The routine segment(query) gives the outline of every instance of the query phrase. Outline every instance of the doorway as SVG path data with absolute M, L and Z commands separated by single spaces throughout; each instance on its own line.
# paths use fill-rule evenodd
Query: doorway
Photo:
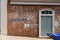
M 39 13 L 39 37 L 48 37 L 47 34 L 48 33 L 54 33 L 54 11 L 51 9 L 42 9 L 44 10 L 40 10 Z

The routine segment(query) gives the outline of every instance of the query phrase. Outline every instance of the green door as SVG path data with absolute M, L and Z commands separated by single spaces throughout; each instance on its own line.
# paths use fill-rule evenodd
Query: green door
M 47 36 L 47 33 L 52 33 L 52 27 L 53 25 L 52 20 L 52 16 L 41 16 L 41 36 Z

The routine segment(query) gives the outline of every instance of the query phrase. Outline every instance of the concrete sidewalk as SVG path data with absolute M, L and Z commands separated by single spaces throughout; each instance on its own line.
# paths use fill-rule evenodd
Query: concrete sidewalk
M 15 36 L 8 36 L 0 35 L 0 40 L 54 40 L 52 39 L 45 39 L 35 38 L 27 37 Z

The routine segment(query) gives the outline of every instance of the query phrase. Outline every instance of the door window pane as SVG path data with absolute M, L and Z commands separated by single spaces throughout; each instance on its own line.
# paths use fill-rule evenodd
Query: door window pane
M 52 14 L 52 11 L 49 11 L 45 10 L 47 11 L 42 11 L 42 14 Z

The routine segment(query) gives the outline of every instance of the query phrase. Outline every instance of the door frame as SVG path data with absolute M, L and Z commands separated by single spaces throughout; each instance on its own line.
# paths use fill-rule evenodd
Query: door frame
M 41 16 L 52 16 L 53 20 L 52 19 L 53 23 L 53 28 L 52 26 L 53 30 L 52 28 L 53 33 L 55 33 L 54 29 L 55 31 L 54 24 L 55 19 L 54 21 L 55 17 L 55 11 L 53 9 L 49 8 L 44 8 L 40 10 L 39 11 L 39 37 L 49 37 L 47 36 L 41 36 Z M 41 12 L 46 10 L 51 11 L 52 11 L 52 14 L 46 14 L 42 15 Z

